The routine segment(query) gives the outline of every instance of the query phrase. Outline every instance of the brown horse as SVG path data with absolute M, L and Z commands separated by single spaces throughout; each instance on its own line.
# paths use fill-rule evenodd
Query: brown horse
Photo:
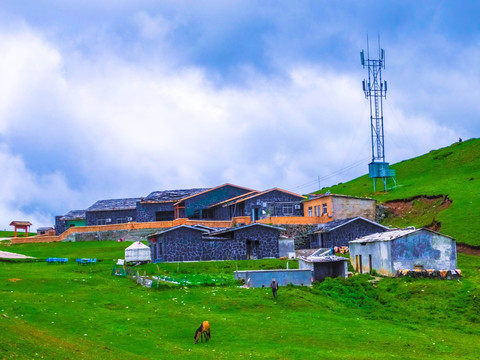
M 195 345 L 200 339 L 203 343 L 203 338 L 205 338 L 205 341 L 209 341 L 210 337 L 211 337 L 210 326 L 209 322 L 207 321 L 203 321 L 199 328 L 196 331 L 194 337 L 195 341 Z

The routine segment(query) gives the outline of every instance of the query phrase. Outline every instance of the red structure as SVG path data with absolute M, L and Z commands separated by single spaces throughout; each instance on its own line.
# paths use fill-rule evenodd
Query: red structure
M 14 238 L 15 237 L 16 239 L 17 235 L 17 229 L 24 229 L 25 231 L 25 237 L 29 236 L 28 235 L 29 228 L 32 224 L 28 221 L 12 221 L 10 224 L 10 226 L 14 226 L 15 230 Z

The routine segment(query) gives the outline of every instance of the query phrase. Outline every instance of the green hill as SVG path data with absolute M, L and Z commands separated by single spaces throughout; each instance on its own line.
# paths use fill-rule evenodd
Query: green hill
M 431 151 L 424 155 L 397 163 L 391 166 L 397 173 L 397 186 L 388 192 L 378 191 L 374 193 L 372 181 L 367 175 L 318 191 L 322 193 L 328 190 L 335 194 L 342 194 L 375 198 L 387 209 L 386 216 L 382 222 L 384 225 L 401 226 L 412 225 L 418 227 L 427 226 L 457 239 L 458 242 L 476 246 L 480 246 L 480 200 L 480 139 L 473 139 L 453 144 L 447 147 Z M 376 190 L 383 189 L 383 185 L 378 181 Z

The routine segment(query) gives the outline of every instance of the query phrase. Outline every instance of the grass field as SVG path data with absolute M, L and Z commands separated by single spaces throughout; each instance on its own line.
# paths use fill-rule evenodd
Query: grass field
M 387 193 L 381 192 L 373 193 L 372 180 L 366 175 L 345 183 L 320 190 L 325 193 L 328 189 L 333 193 L 360 196 L 366 196 L 374 198 L 381 202 L 398 199 L 406 199 L 421 195 L 447 195 L 452 202 L 448 208 L 437 213 L 433 206 L 420 213 L 421 216 L 413 216 L 407 219 L 399 219 L 393 225 L 413 225 L 419 227 L 427 225 L 434 219 L 442 224 L 440 232 L 455 238 L 460 242 L 472 245 L 480 246 L 480 209 L 478 205 L 480 201 L 480 139 L 473 139 L 432 151 L 422 156 L 391 165 L 397 171 L 397 187 Z M 383 190 L 383 186 L 378 182 L 377 189 Z
M 123 250 L 129 244 L 113 242 L 87 242 L 81 243 L 30 244 L 10 246 L 0 245 L 0 250 L 12 251 L 38 257 L 95 257 L 101 260 L 96 266 L 80 266 L 71 262 L 65 265 L 48 265 L 44 262 L 0 262 L 0 327 L 1 331 L 0 358 L 11 359 L 53 358 L 58 359 L 171 359 L 186 358 L 227 359 L 250 358 L 287 359 L 313 358 L 342 359 L 449 359 L 454 358 L 477 359 L 480 340 L 480 257 L 459 254 L 459 266 L 465 275 L 460 282 L 424 279 L 381 279 L 375 283 L 367 274 L 348 279 L 331 279 L 311 287 L 281 287 L 276 302 L 268 289 L 245 289 L 233 286 L 162 287 L 158 289 L 145 289 L 127 278 L 111 276 L 115 258 L 123 257 Z M 279 260 L 163 264 L 142 266 L 139 271 L 152 272 L 217 275 L 221 273 L 231 275 L 232 269 L 285 267 L 287 262 Z M 193 332 L 203 320 L 209 320 L 212 327 L 212 341 L 193 345 Z
M 14 237 L 15 233 L 14 231 L 0 231 L 0 238 Z M 18 238 L 19 237 L 23 237 L 25 236 L 25 232 L 21 230 L 20 229 L 17 233 Z M 28 235 L 29 236 L 35 236 L 38 234 L 29 232 Z

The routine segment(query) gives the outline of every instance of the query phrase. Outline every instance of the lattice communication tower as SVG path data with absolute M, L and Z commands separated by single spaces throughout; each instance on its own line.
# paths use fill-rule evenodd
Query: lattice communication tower
M 370 105 L 371 132 L 372 160 L 369 166 L 369 177 L 373 179 L 373 187 L 375 192 L 376 183 L 376 179 L 381 178 L 384 185 L 384 190 L 387 191 L 387 183 L 388 179 L 392 179 L 395 187 L 396 183 L 396 175 L 395 170 L 389 168 L 389 163 L 385 161 L 384 137 L 383 120 L 383 99 L 386 98 L 387 86 L 387 82 L 382 80 L 382 69 L 385 69 L 385 50 L 380 48 L 380 40 L 379 43 L 379 50 L 378 59 L 370 59 L 368 39 L 367 37 L 367 53 L 366 59 L 364 50 L 360 52 L 361 63 L 368 71 L 368 79 L 363 80 L 362 84 L 365 97 L 369 99 Z

